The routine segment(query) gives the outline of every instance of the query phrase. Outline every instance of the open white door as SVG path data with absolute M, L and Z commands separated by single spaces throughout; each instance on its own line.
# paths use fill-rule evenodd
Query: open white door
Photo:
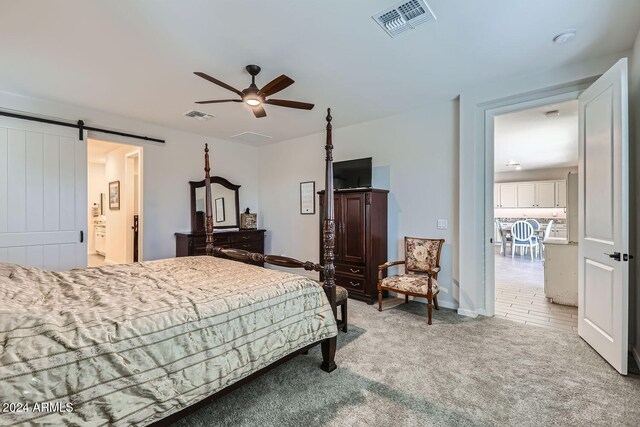
M 579 96 L 579 280 L 579 316 L 578 329 L 579 335 L 619 372 L 627 375 L 628 339 L 628 257 L 629 240 L 628 235 L 629 211 L 628 172 L 628 95 L 627 58 L 617 63 Z
M 86 140 L 78 141 L 78 130 L 52 125 L 16 119 L 0 117 L 0 261 L 54 270 L 66 270 L 87 265 L 86 231 L 87 227 L 87 175 Z

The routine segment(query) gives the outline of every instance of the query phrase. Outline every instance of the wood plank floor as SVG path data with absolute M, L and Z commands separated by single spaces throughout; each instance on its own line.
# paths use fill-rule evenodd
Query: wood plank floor
M 537 257 L 532 261 L 529 255 L 523 256 L 516 254 L 513 260 L 510 255 L 503 257 L 496 249 L 495 264 L 496 294 L 495 310 L 496 316 L 500 316 L 513 321 L 541 327 L 545 327 L 577 333 L 577 322 L 578 308 L 550 303 L 543 293 L 544 280 L 543 261 Z

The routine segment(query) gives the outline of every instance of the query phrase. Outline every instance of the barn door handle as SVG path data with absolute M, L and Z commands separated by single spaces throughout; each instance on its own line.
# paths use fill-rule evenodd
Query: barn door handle
M 627 261 L 634 258 L 634 256 L 629 254 L 623 254 L 623 261 Z
M 83 243 L 84 238 L 84 234 L 82 229 L 80 232 L 80 243 Z
M 605 255 L 607 255 L 611 258 L 617 261 L 621 261 L 621 253 L 619 252 L 614 252 L 613 254 L 605 253 Z

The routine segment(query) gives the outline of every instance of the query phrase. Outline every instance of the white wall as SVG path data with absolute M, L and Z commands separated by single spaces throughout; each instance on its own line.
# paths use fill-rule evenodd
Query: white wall
M 460 313 L 469 315 L 484 314 L 490 311 L 486 297 L 484 255 L 489 236 L 485 239 L 485 173 L 484 118 L 483 113 L 489 103 L 496 100 L 503 100 L 507 103 L 509 98 L 524 95 L 532 99 L 536 99 L 536 92 L 551 88 L 557 88 L 600 75 L 617 62 L 620 58 L 628 56 L 630 52 L 623 52 L 535 74 L 498 80 L 462 90 L 460 97 L 460 183 L 459 221 L 460 225 L 460 259 L 465 261 L 460 264 L 459 280 L 460 286 Z
M 638 223 L 638 213 L 640 213 L 640 197 L 638 193 L 640 189 L 640 174 L 637 170 L 637 165 L 640 165 L 640 31 L 634 45 L 633 52 L 630 59 L 630 122 L 631 126 L 630 133 L 630 155 L 635 164 L 630 167 L 631 179 L 630 204 L 632 208 L 630 225 L 632 240 L 632 250 L 634 250 L 635 262 L 631 264 L 630 285 L 630 291 L 631 301 L 635 301 L 630 314 L 630 330 L 631 344 L 637 361 L 640 365 L 640 273 L 640 227 Z
M 88 253 L 95 253 L 94 227 L 93 225 L 94 219 L 91 214 L 91 207 L 94 203 L 100 206 L 100 193 L 106 193 L 106 187 L 104 186 L 105 178 L 105 163 L 89 162 L 87 177 L 88 181 L 87 185 L 88 191 L 88 228 L 87 233 Z
M 143 205 L 143 253 L 146 260 L 163 258 L 175 256 L 175 245 L 174 232 L 190 230 L 188 180 L 200 180 L 204 178 L 204 142 L 210 143 L 213 175 L 221 175 L 234 183 L 242 185 L 240 189 L 240 205 L 258 211 L 259 150 L 251 146 L 180 131 L 77 106 L 0 92 L 0 104 L 2 108 L 67 120 L 73 122 L 83 118 L 87 126 L 94 126 L 163 138 L 167 143 L 162 144 L 95 133 L 89 135 L 97 139 L 144 146 L 143 171 L 144 200 Z
M 403 259 L 403 236 L 420 236 L 446 239 L 441 259 L 442 269 L 438 282 L 449 292 L 440 294 L 440 301 L 444 306 L 457 307 L 457 268 L 458 132 L 458 100 L 441 100 L 419 110 L 347 127 L 340 127 L 340 111 L 332 111 L 334 130 L 334 161 L 366 157 L 373 157 L 373 187 L 389 189 L 388 254 L 389 260 Z M 324 189 L 324 154 L 325 132 L 316 134 L 265 146 L 260 149 L 261 164 L 260 205 L 259 216 L 267 230 L 266 251 L 272 254 L 284 254 L 307 260 L 319 260 L 319 207 L 315 215 L 299 215 L 299 182 L 315 180 L 317 191 Z M 437 230 L 437 219 L 448 219 L 448 230 Z

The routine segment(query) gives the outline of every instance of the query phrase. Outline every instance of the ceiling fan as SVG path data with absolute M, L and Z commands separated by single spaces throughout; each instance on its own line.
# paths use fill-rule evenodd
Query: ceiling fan
M 265 99 L 270 96 L 286 88 L 295 82 L 284 74 L 276 78 L 259 89 L 255 83 L 255 76 L 260 72 L 261 68 L 256 65 L 247 65 L 246 69 L 252 77 L 252 82 L 249 87 L 241 91 L 202 72 L 194 72 L 194 74 L 239 95 L 241 99 L 228 99 L 201 101 L 195 103 L 202 104 L 233 102 L 243 102 L 251 107 L 256 118 L 266 117 L 266 112 L 262 104 L 267 104 L 291 108 L 310 110 L 314 107 L 314 104 L 280 99 Z

